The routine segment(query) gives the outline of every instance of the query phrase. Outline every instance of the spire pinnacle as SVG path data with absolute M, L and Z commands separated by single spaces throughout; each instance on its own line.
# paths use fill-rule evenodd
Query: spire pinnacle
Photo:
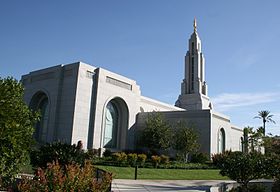
M 194 32 L 197 32 L 197 25 L 196 18 L 194 18 L 193 26 L 194 28 Z

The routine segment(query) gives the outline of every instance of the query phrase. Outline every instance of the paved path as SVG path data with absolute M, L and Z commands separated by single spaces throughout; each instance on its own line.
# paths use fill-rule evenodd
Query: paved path
M 229 183 L 233 183 L 233 181 L 213 180 L 206 180 L 208 181 L 202 180 L 132 180 L 118 179 L 114 179 L 112 185 L 112 191 L 115 192 L 147 192 L 147 191 L 151 192 L 168 191 L 173 192 L 177 191 L 182 192 L 188 191 L 186 192 L 216 192 L 220 191 L 218 189 L 220 184 Z

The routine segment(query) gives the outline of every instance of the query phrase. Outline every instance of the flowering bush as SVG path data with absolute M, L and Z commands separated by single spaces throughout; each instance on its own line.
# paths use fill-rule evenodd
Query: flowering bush
M 137 154 L 135 153 L 131 153 L 127 155 L 127 160 L 130 166 L 135 166 L 137 161 Z
M 151 158 L 151 159 L 153 163 L 155 168 L 157 168 L 159 164 L 161 161 L 161 157 L 156 155 L 153 155 Z
M 138 154 L 138 159 L 137 160 L 139 164 L 139 165 L 143 167 L 146 161 L 147 157 L 147 155 L 143 154 Z
M 161 163 L 166 165 L 167 164 L 169 163 L 169 157 L 165 155 L 161 155 L 160 157 L 161 159 Z
M 107 191 L 110 186 L 112 179 L 112 175 L 104 171 L 102 179 L 96 178 L 96 169 L 89 161 L 85 161 L 83 168 L 78 164 L 73 163 L 65 166 L 61 166 L 57 161 L 49 164 L 45 170 L 38 168 L 35 174 L 34 180 L 28 180 L 27 178 L 23 178 L 23 179 L 18 186 L 19 190 L 25 192 L 35 192 L 39 191 L 46 192 L 52 192 L 54 191 L 59 192 L 63 192 L 67 191 L 72 192 L 84 192 L 101 191 L 99 192 Z
M 127 159 L 127 155 L 123 152 L 119 152 L 117 153 L 113 153 L 112 157 L 113 161 L 117 162 L 119 165 L 122 165 L 126 163 Z

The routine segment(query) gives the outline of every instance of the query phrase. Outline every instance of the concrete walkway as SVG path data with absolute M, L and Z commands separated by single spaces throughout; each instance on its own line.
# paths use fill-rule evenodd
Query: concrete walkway
M 221 180 L 206 180 L 208 181 L 202 180 L 131 180 L 119 179 L 115 179 L 112 183 L 112 191 L 115 192 L 147 192 L 147 191 L 151 192 L 168 191 L 173 192 L 177 191 L 182 192 L 188 191 L 186 192 L 218 192 L 219 190 L 219 186 L 226 183 L 234 183 L 234 181 L 228 181 L 230 180 L 225 181 Z

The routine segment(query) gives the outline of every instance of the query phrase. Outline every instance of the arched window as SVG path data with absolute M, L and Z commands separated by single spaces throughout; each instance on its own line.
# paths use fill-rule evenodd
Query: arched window
M 117 144 L 117 139 L 119 116 L 117 108 L 115 104 L 111 102 L 109 102 L 106 107 L 105 118 L 105 126 L 104 143 L 104 147 L 109 148 L 115 148 Z
M 222 127 L 219 131 L 218 142 L 218 152 L 221 153 L 225 151 L 225 132 L 223 128 Z
M 41 113 L 41 117 L 39 122 L 38 123 L 36 127 L 35 138 L 39 141 L 44 143 L 47 142 L 47 134 L 48 126 L 49 108 L 49 104 L 48 99 L 46 96 L 39 104 L 38 109 L 39 109 Z
M 32 109 L 40 112 L 40 120 L 37 122 L 35 131 L 34 136 L 35 140 L 40 143 L 45 143 L 49 141 L 47 141 L 48 129 L 49 110 L 49 100 L 46 94 L 42 92 L 38 92 L 33 96 L 31 101 L 30 106 Z
M 129 113 L 128 108 L 126 103 L 123 99 L 119 97 L 116 97 L 112 99 L 104 106 L 104 112 L 103 116 L 104 118 L 102 126 L 102 135 L 103 133 L 102 140 L 102 147 L 112 149 L 122 150 L 127 148 L 128 136 L 128 131 Z

